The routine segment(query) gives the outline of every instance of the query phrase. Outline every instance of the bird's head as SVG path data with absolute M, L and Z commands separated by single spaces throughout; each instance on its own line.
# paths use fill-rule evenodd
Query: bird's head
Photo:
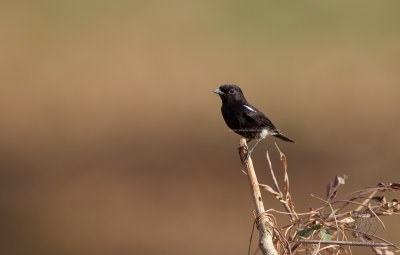
M 237 86 L 233 84 L 226 84 L 219 87 L 219 88 L 213 91 L 214 93 L 218 94 L 221 98 L 223 102 L 238 102 L 245 101 L 245 99 L 241 89 Z

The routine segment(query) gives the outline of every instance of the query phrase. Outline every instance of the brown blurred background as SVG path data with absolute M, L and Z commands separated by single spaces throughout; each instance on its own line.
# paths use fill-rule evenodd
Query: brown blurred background
M 0 254 L 89 254 L 246 254 L 252 221 L 252 206 L 246 177 L 242 174 L 237 152 L 239 136 L 228 131 L 220 113 L 220 99 L 210 91 L 225 83 L 235 83 L 242 87 L 249 101 L 265 112 L 279 128 L 297 143 L 289 144 L 271 138 L 261 144 L 253 155 L 261 182 L 270 183 L 266 170 L 265 150 L 270 150 L 275 169 L 279 170 L 278 154 L 273 145 L 276 141 L 288 157 L 291 188 L 298 212 L 322 204 L 309 193 L 323 196 L 328 182 L 336 175 L 348 174 L 349 180 L 339 193 L 344 196 L 349 192 L 381 182 L 399 181 L 400 71 L 400 1 L 208 1 L 73 1 L 3 1 L 0 5 L 0 247 Z M 376 233 L 400 244 L 399 218 L 385 218 L 389 230 Z M 282 209 L 269 194 L 263 194 L 267 207 Z M 282 226 L 288 217 L 279 217 Z M 360 254 L 371 253 L 366 247 Z

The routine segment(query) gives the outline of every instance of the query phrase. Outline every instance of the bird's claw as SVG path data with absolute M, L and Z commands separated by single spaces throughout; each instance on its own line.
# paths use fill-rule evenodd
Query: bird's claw
M 245 161 L 246 163 L 249 159 L 251 155 L 252 151 L 251 149 L 249 152 L 248 150 Z

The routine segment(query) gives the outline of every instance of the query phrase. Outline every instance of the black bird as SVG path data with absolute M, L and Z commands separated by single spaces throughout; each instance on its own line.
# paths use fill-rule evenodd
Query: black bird
M 231 130 L 248 139 L 247 142 L 257 138 L 257 141 L 251 150 L 249 150 L 247 158 L 248 158 L 254 149 L 261 140 L 271 135 L 281 139 L 285 141 L 294 143 L 294 141 L 282 134 L 264 114 L 248 102 L 244 96 L 242 91 L 238 86 L 231 84 L 226 84 L 221 86 L 212 92 L 219 94 L 222 100 L 221 112 L 226 123 Z

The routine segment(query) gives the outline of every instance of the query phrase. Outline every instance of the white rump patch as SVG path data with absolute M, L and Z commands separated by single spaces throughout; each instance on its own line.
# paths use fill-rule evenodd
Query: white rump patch
M 244 105 L 244 107 L 253 112 L 257 112 L 255 110 L 250 107 L 246 105 Z
M 265 139 L 269 134 L 270 136 L 270 132 L 266 129 L 263 129 L 260 135 L 261 140 L 262 139 Z

